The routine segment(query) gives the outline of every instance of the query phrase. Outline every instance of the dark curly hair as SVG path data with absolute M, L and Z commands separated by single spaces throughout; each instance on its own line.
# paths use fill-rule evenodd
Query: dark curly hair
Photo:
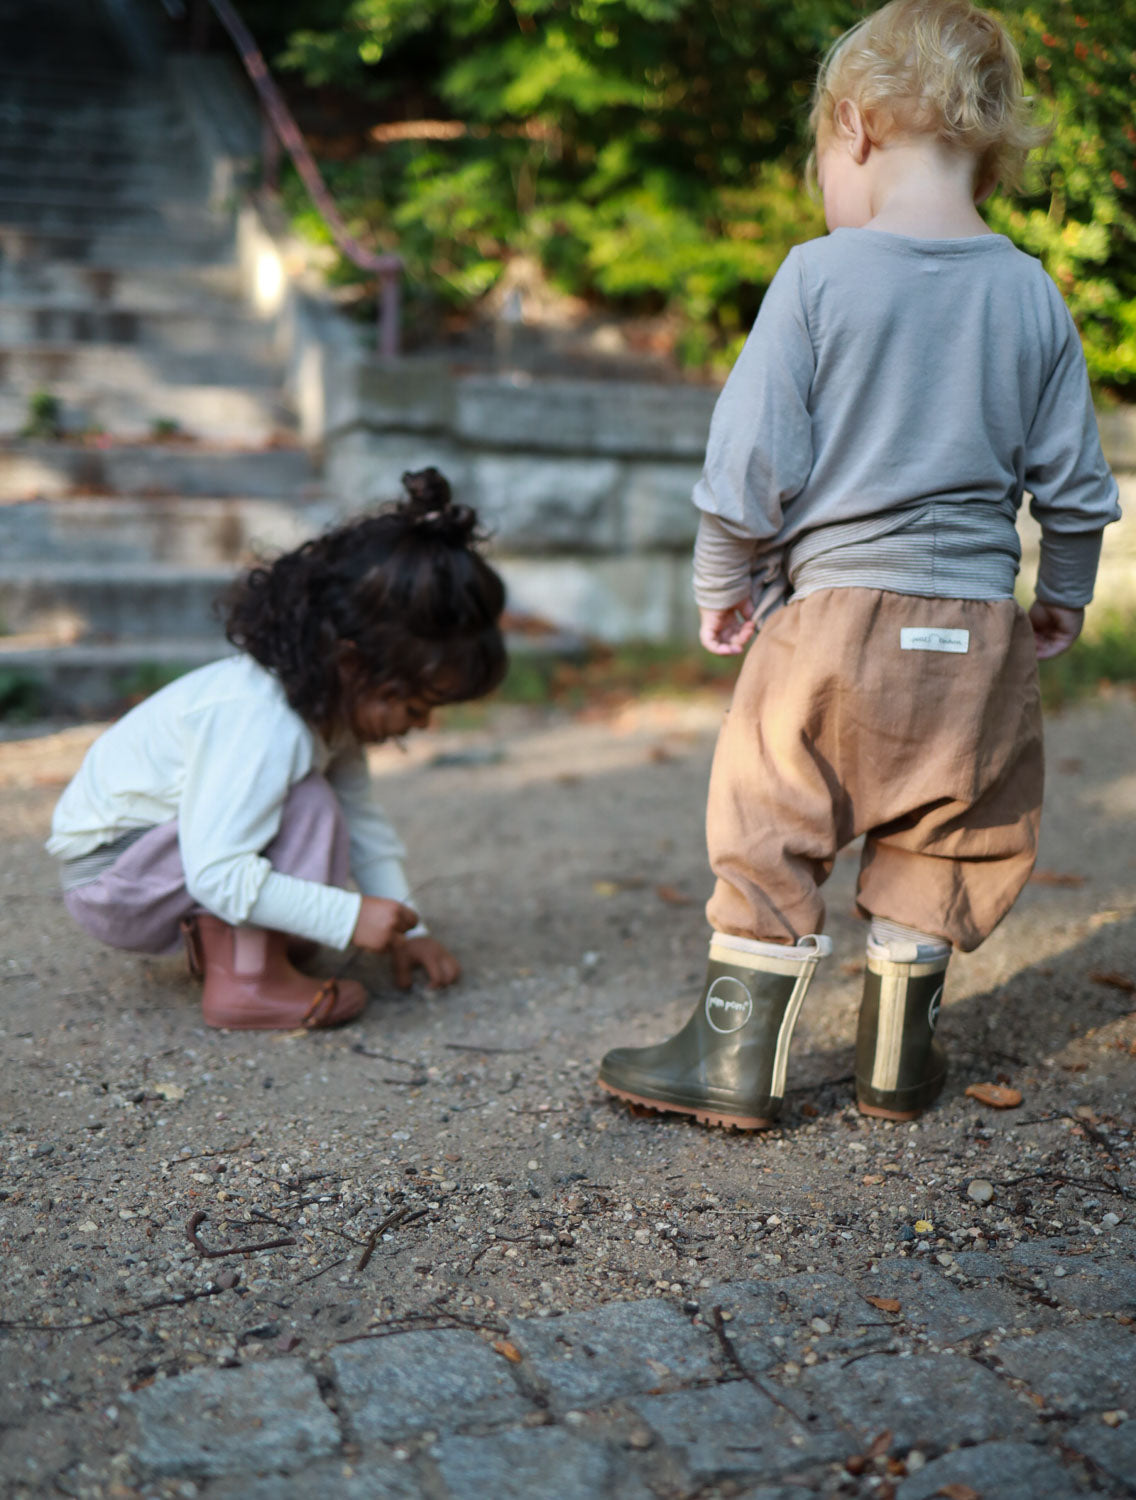
M 376 689 L 437 704 L 475 699 L 492 691 L 503 678 L 508 660 L 499 623 L 505 600 L 504 583 L 477 550 L 481 537 L 474 509 L 453 502 L 448 481 L 434 468 L 401 476 L 408 498 L 329 530 L 288 553 L 243 572 L 222 602 L 227 639 L 279 678 L 291 706 L 309 724 L 327 734 L 348 721 L 350 696 Z

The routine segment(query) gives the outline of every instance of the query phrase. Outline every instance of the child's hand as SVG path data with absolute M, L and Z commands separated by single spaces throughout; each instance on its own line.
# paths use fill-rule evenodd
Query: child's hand
M 716 655 L 740 654 L 756 631 L 752 618 L 754 607 L 752 600 L 746 597 L 730 608 L 719 610 L 700 608 L 699 639 L 704 648 Z
M 461 971 L 458 961 L 440 942 L 426 934 L 415 938 L 395 937 L 389 946 L 394 984 L 401 989 L 410 988 L 415 968 L 425 969 L 430 988 L 440 988 L 450 985 L 460 977 Z
M 418 916 L 411 908 L 399 902 L 383 898 L 364 896 L 352 939 L 356 946 L 370 951 L 379 952 L 388 950 L 402 934 L 418 924 Z
M 1084 609 L 1074 609 L 1035 601 L 1029 611 L 1029 618 L 1034 632 L 1037 658 L 1043 660 L 1055 657 L 1063 652 L 1073 644 L 1081 632 L 1084 615 Z

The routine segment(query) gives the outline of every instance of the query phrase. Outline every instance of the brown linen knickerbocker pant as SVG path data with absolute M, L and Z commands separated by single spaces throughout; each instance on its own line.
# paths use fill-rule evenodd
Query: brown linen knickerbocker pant
M 769 619 L 747 654 L 718 743 L 708 792 L 707 833 L 710 862 L 718 880 L 706 913 L 715 930 L 758 940 L 791 941 L 821 929 L 825 911 L 819 890 L 840 848 L 866 834 L 857 890 L 858 909 L 946 938 L 965 952 L 977 947 L 1010 909 L 1030 874 L 1036 856 L 1043 783 L 1042 733 L 1034 638 L 1027 616 L 1015 602 L 932 599 L 859 588 L 836 588 L 796 599 Z M 954 650 L 902 649 L 903 629 L 926 644 L 929 632 L 953 631 Z

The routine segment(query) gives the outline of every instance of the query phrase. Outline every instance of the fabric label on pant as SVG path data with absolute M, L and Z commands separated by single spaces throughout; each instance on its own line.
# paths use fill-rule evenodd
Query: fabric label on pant
M 900 645 L 902 650 L 915 650 L 964 654 L 968 652 L 970 633 L 968 629 L 937 628 L 930 627 L 902 627 L 900 631 Z

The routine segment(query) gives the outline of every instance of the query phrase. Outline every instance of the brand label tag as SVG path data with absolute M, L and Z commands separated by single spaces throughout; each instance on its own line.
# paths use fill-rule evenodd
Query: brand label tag
M 947 629 L 928 627 L 901 627 L 901 650 L 911 650 L 967 654 L 969 648 L 969 631 L 965 629 Z

